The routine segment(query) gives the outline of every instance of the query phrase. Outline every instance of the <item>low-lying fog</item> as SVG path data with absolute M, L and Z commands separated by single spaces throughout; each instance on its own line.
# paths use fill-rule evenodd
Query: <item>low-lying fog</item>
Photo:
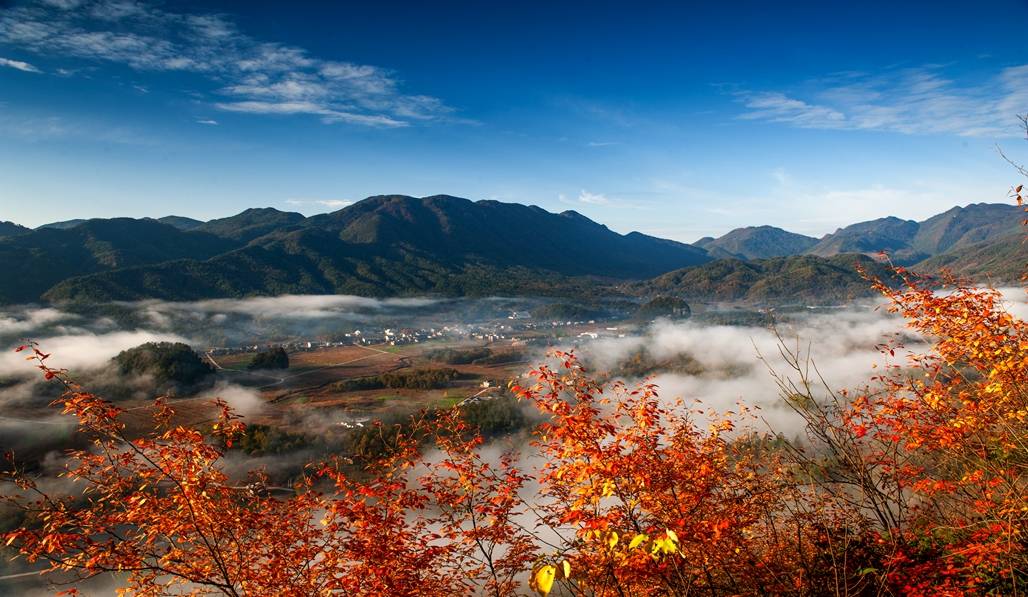
M 541 302 L 516 299 L 452 300 L 410 299 L 380 300 L 343 296 L 285 296 L 281 297 L 177 303 L 156 302 L 120 303 L 84 309 L 24 306 L 0 308 L 0 449 L 28 448 L 45 483 L 61 483 L 55 475 L 65 464 L 65 457 L 53 447 L 76 442 L 73 420 L 45 407 L 55 388 L 46 389 L 33 365 L 13 350 L 25 338 L 33 338 L 52 356 L 50 365 L 67 368 L 82 378 L 111 383 L 99 372 L 121 351 L 152 341 L 186 342 L 199 352 L 211 347 L 340 338 L 356 329 L 397 328 L 524 326 L 533 319 L 522 316 Z M 618 321 L 597 321 L 591 326 L 579 326 L 566 335 L 560 348 L 574 348 L 592 370 L 633 381 L 650 374 L 662 397 L 701 401 L 705 407 L 720 411 L 735 409 L 738 402 L 759 408 L 758 414 L 775 430 L 791 438 L 802 432 L 799 420 L 781 402 L 768 367 L 788 372 L 779 351 L 779 339 L 770 329 L 756 325 L 705 325 L 702 315 L 686 321 L 659 320 L 628 325 Z M 880 303 L 864 302 L 833 309 L 791 311 L 777 315 L 779 333 L 792 347 L 811 357 L 826 382 L 835 389 L 861 387 L 885 358 L 875 347 L 896 338 L 912 351 L 924 349 L 923 340 L 906 332 L 903 321 L 882 309 Z M 249 456 L 236 450 L 226 454 L 223 466 L 232 477 L 262 467 L 273 477 L 287 477 L 320 455 L 307 448 L 291 453 Z M 255 390 L 219 379 L 198 392 L 197 398 L 221 396 L 245 415 L 259 414 L 264 404 Z M 290 415 L 311 419 L 301 426 L 314 434 L 339 430 L 321 413 L 315 414 L 300 410 Z M 1028 317 L 1028 302 L 1022 289 L 1004 291 L 1012 314 Z M 528 357 L 533 363 L 545 360 L 545 348 L 533 344 Z M 531 468 L 539 456 L 522 451 L 523 466 Z M 485 446 L 486 454 L 499 454 L 506 442 Z M 0 566 L 0 572 L 22 573 L 24 568 Z
M 200 352 L 208 347 L 335 337 L 362 327 L 428 328 L 508 321 L 510 313 L 525 313 L 540 302 L 507 298 L 438 300 L 412 298 L 380 300 L 348 296 L 284 296 L 280 297 L 174 303 L 151 301 L 112 304 L 80 310 L 26 306 L 0 308 L 0 416 L 7 415 L 0 433 L 15 436 L 38 384 L 38 373 L 13 349 L 24 338 L 36 339 L 45 351 L 53 354 L 50 364 L 80 372 L 99 368 L 123 350 L 151 341 L 187 342 Z M 592 368 L 617 373 L 621 362 L 643 348 L 657 361 L 686 356 L 698 366 L 689 372 L 655 371 L 653 377 L 662 397 L 696 399 L 717 410 L 733 409 L 738 401 L 761 408 L 763 416 L 777 429 L 788 434 L 798 431 L 795 421 L 781 404 L 766 366 L 785 371 L 775 335 L 763 326 L 706 325 L 700 322 L 656 320 L 628 331 L 616 322 L 596 321 L 597 338 L 571 336 L 564 349 L 573 345 Z M 872 374 L 872 365 L 883 361 L 876 347 L 899 333 L 906 346 L 917 351 L 919 338 L 904 337 L 904 323 L 871 301 L 833 309 L 788 313 L 780 317 L 779 331 L 789 343 L 810 355 L 825 380 L 835 389 L 860 387 Z M 221 382 L 205 395 L 220 394 L 246 414 L 258 411 L 261 403 L 252 389 Z M 1004 292 L 1011 312 L 1028 316 L 1024 290 L 1010 289 Z M 48 424 L 30 432 L 37 434 L 64 427 Z M 54 423 L 52 411 L 31 415 Z M 540 347 L 532 359 L 543 360 L 545 351 Z M 17 405 L 24 407 L 15 413 L 8 408 Z

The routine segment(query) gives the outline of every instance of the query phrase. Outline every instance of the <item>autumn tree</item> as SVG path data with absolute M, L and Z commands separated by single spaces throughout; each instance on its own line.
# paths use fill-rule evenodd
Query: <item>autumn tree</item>
M 174 410 L 161 399 L 154 404 L 154 431 L 143 437 L 128 437 L 118 407 L 70 382 L 64 371 L 47 366 L 49 356 L 30 344 L 18 350 L 29 350 L 45 378 L 65 383 L 67 391 L 55 404 L 78 419 L 80 431 L 93 439 L 90 449 L 70 451 L 65 476 L 73 489 L 63 496 L 43 491 L 31 477 L 16 470 L 8 476 L 22 491 L 4 496 L 27 513 L 27 524 L 5 536 L 30 562 L 44 561 L 55 570 L 85 578 L 104 573 L 118 573 L 129 593 L 143 595 L 193 594 L 254 595 L 453 595 L 484 588 L 495 594 L 508 594 L 516 573 L 531 556 L 531 545 L 511 520 L 522 478 L 508 462 L 488 467 L 475 449 L 480 441 L 466 433 L 456 410 L 448 417 L 415 421 L 407 433 L 390 435 L 390 454 L 359 475 L 348 475 L 332 463 L 310 468 L 296 485 L 277 495 L 259 474 L 246 483 L 231 482 L 218 462 L 245 427 L 223 402 L 216 403 L 221 414 L 208 433 L 172 424 Z M 422 458 L 422 437 L 434 437 L 443 458 L 431 463 Z M 419 481 L 411 483 L 411 470 L 423 467 Z

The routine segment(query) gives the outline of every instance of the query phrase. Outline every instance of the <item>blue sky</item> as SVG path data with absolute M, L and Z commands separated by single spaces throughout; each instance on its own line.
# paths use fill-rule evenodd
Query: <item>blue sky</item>
M 996 154 L 997 143 L 1016 157 L 1028 157 L 1015 115 L 1028 112 L 1028 53 L 1023 49 L 1028 3 L 722 2 L 708 4 L 644 2 L 296 2 L 137 2 L 126 0 L 0 1 L 0 218 L 32 226 L 63 218 L 182 215 L 208 220 L 260 205 L 316 214 L 374 194 L 449 195 L 535 204 L 554 211 L 574 209 L 621 232 L 636 230 L 689 242 L 745 225 L 770 224 L 818 236 L 855 221 L 890 215 L 920 219 L 961 203 L 1004 201 L 1015 174 Z

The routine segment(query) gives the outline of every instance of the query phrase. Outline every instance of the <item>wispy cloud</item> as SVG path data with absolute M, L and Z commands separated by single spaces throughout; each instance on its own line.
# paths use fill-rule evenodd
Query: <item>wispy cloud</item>
M 0 137 L 13 137 L 32 142 L 45 142 L 62 138 L 74 138 L 87 139 L 94 142 L 136 146 L 155 146 L 162 143 L 161 139 L 146 135 L 116 122 L 71 121 L 57 116 L 43 116 L 21 113 L 0 111 Z
M 219 124 L 219 122 L 213 119 L 201 119 L 196 121 L 199 124 L 214 126 L 220 125 Z
M 611 205 L 611 200 L 603 194 L 593 193 L 583 189 L 578 196 L 578 201 L 581 203 L 593 205 Z
M 558 201 L 568 204 L 580 204 L 594 206 L 610 206 L 613 202 L 603 194 L 593 193 L 582 188 L 577 198 L 570 198 L 564 194 L 558 194 Z
M 286 203 L 294 206 L 315 205 L 326 207 L 332 209 L 339 209 L 353 204 L 354 201 L 337 199 L 287 199 Z
M 0 57 L 0 66 L 11 68 L 25 72 L 34 73 L 41 73 L 42 71 L 33 65 L 26 62 Z
M 746 109 L 738 118 L 782 123 L 801 128 L 853 130 L 877 130 L 908 134 L 951 134 L 963 136 L 1009 136 L 1018 134 L 1013 118 L 1028 109 L 1028 64 L 1004 68 L 982 82 L 947 78 L 944 67 L 933 65 L 872 75 L 860 73 L 842 73 L 811 83 L 812 92 L 795 93 L 778 90 L 738 92 L 737 97 Z
M 744 103 L 750 111 L 739 117 L 743 119 L 766 120 L 793 124 L 801 127 L 818 128 L 839 128 L 846 122 L 846 117 L 842 112 L 823 106 L 810 104 L 801 100 L 795 99 L 778 92 L 764 92 L 747 95 Z
M 40 0 L 0 11 L 0 43 L 43 55 L 120 64 L 141 71 L 175 71 L 199 74 L 216 85 L 210 102 L 218 109 L 231 112 L 268 115 L 311 115 L 327 123 L 346 123 L 377 127 L 404 127 L 414 123 L 448 118 L 453 110 L 435 97 L 405 93 L 392 71 L 373 66 L 321 59 L 298 47 L 255 39 L 240 31 L 232 21 L 221 15 L 176 13 L 148 3 L 129 0 Z M 9 61 L 0 64 L 17 68 L 25 63 Z

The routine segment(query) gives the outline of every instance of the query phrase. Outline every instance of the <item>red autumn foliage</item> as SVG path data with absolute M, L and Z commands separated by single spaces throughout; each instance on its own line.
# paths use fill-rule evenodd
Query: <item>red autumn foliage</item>
M 552 593 L 575 595 L 941 595 L 1020 594 L 1028 581 L 1028 326 L 1005 311 L 997 291 L 959 285 L 943 294 L 901 269 L 907 285 L 897 290 L 876 282 L 892 309 L 932 346 L 879 373 L 865 392 L 818 395 L 799 355 L 784 351 L 795 375 L 777 377 L 784 401 L 808 421 L 808 438 L 801 446 L 745 434 L 748 412 L 712 414 L 660 399 L 653 385 L 599 384 L 570 353 L 555 353 L 557 364 L 531 372 L 532 383 L 512 384 L 512 391 L 549 418 L 536 430 L 530 458 L 543 462 L 535 468 L 513 451 L 494 461 L 483 455 L 483 439 L 465 426 L 457 411 L 419 419 L 404 432 L 390 435 L 390 455 L 356 474 L 332 463 L 311 466 L 287 495 L 274 495 L 258 474 L 247 483 L 232 482 L 219 463 L 245 425 L 220 401 L 218 420 L 208 431 L 172 425 L 172 405 L 156 402 L 153 432 L 139 438 L 126 435 L 119 407 L 75 385 L 35 344 L 25 345 L 45 377 L 65 384 L 67 391 L 56 403 L 93 443 L 68 455 L 69 495 L 50 494 L 25 473 L 9 475 L 22 491 L 8 497 L 28 514 L 27 523 L 4 538 L 26 558 L 83 578 L 113 571 L 133 595 L 422 595 Z

